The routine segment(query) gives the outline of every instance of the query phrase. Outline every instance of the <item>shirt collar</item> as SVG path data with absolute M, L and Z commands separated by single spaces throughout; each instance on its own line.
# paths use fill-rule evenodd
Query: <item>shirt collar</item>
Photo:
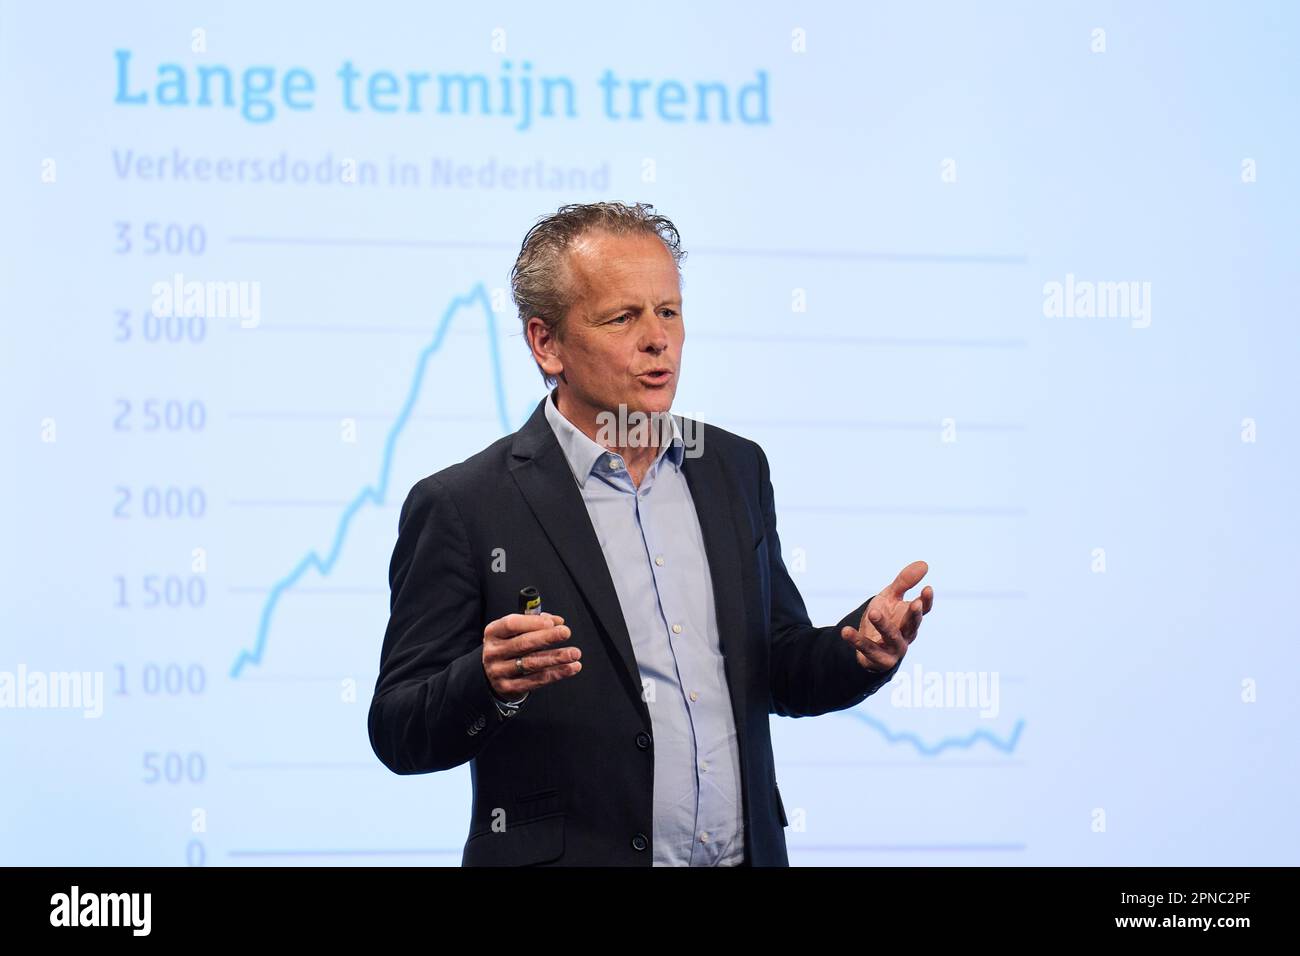
M 610 471 L 609 459 L 618 458 L 617 453 L 603 447 L 581 431 L 560 412 L 556 404 L 557 388 L 553 388 L 545 401 L 545 414 L 569 466 L 579 486 L 584 486 L 588 477 L 597 470 Z M 680 471 L 684 454 L 684 441 L 676 415 L 670 415 L 672 438 L 670 444 L 660 449 L 655 466 L 666 456 L 676 469 Z

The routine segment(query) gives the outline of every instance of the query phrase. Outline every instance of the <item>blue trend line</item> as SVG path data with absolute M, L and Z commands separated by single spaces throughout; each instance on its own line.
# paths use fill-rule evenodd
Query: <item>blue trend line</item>
M 261 614 L 256 642 L 252 650 L 242 650 L 231 669 L 231 678 L 238 678 L 246 665 L 261 663 L 266 647 L 272 617 L 282 595 L 296 584 L 309 569 L 316 568 L 322 576 L 328 576 L 340 555 L 349 526 L 356 513 L 367 503 L 382 505 L 386 500 L 397 441 L 410 419 L 418 398 L 429 361 L 441 348 L 452 320 L 460 308 L 478 303 L 485 313 L 497 412 L 504 435 L 514 431 L 507 411 L 495 318 L 485 287 L 478 282 L 468 294 L 453 298 L 440 321 L 433 339 L 419 355 L 414 376 L 405 402 L 389 431 L 385 444 L 378 482 L 362 489 L 342 512 L 328 556 L 323 558 L 314 550 L 307 553 L 294 568 L 271 588 Z
M 983 739 L 995 748 L 1009 754 L 1014 751 L 1025 725 L 1024 718 L 1017 721 L 1009 737 L 1005 741 L 982 729 L 975 731 L 964 737 L 947 737 L 934 744 L 928 744 L 915 734 L 908 732 L 896 732 L 891 730 L 883 723 L 870 715 L 856 710 L 844 712 L 879 732 L 889 744 L 910 743 L 922 756 L 933 757 L 950 748 L 970 748 L 979 740 Z

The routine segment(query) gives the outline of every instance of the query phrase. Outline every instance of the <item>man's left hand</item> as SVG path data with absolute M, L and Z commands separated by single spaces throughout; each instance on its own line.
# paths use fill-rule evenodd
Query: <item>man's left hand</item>
M 929 570 L 925 561 L 915 561 L 902 569 L 895 580 L 871 599 L 857 629 L 845 625 L 840 635 L 856 647 L 859 666 L 872 671 L 887 671 L 900 661 L 917 635 L 922 618 L 932 608 L 934 593 L 932 587 L 926 586 L 918 597 L 909 602 L 905 597 L 906 591 L 918 584 Z

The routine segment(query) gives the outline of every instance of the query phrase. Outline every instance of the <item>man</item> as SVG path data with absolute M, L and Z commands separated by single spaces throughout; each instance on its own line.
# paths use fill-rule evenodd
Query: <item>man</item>
M 474 800 L 462 864 L 695 865 L 789 865 L 783 828 L 788 824 L 775 776 L 768 715 L 810 716 L 855 706 L 891 679 L 933 600 L 932 587 L 910 602 L 904 595 L 928 570 L 919 560 L 832 628 L 814 628 L 782 560 L 767 459 L 756 442 L 671 414 L 684 342 L 678 232 L 649 206 L 601 203 L 565 206 L 530 229 L 512 273 L 512 290 L 532 354 L 551 390 L 519 431 L 414 485 L 403 506 L 390 570 L 391 609 L 369 721 L 371 745 L 382 762 L 397 774 L 427 773 L 470 763 Z M 544 614 L 516 614 L 519 591 L 537 587 Z

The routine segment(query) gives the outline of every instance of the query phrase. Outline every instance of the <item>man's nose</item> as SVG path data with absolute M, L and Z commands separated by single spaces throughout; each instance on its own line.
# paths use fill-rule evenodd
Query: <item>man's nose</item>
M 658 353 L 666 350 L 669 344 L 665 320 L 656 313 L 644 328 L 645 329 L 641 345 L 641 349 Z

